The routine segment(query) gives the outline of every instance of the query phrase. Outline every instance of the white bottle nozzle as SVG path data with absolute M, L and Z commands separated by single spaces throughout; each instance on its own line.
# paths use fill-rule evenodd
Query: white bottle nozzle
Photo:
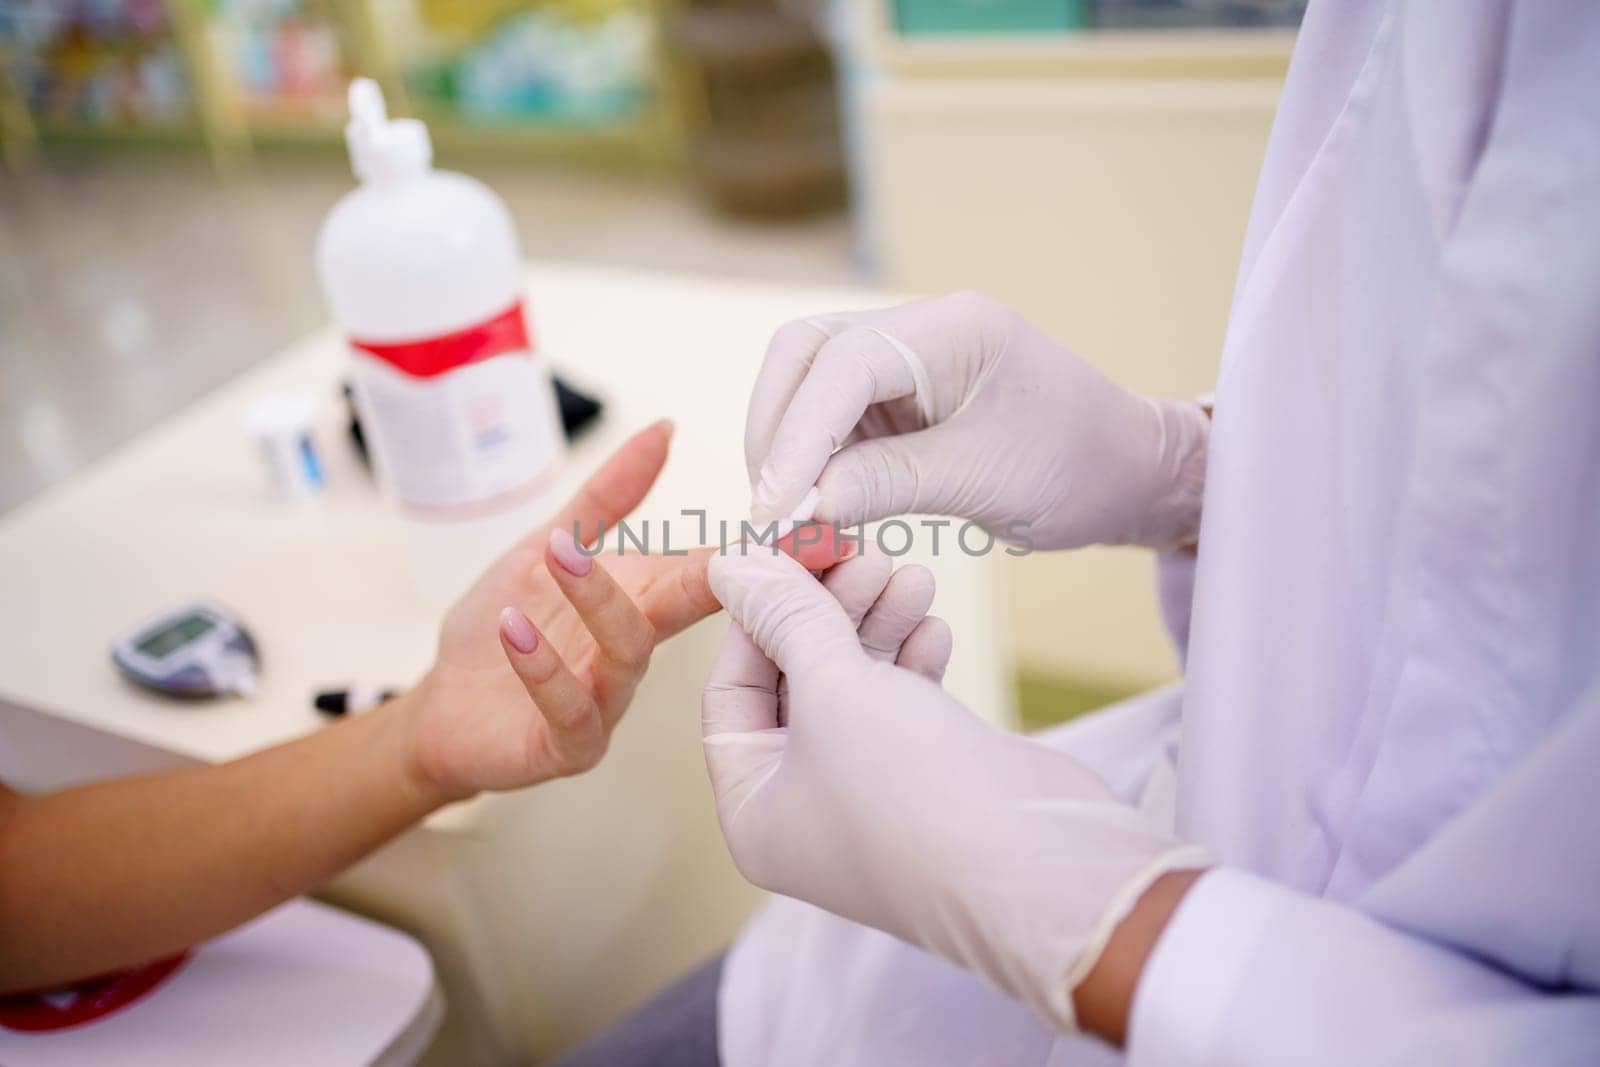
M 432 162 L 432 149 L 426 126 L 416 119 L 389 119 L 381 89 L 371 78 L 357 78 L 352 81 L 348 93 L 350 119 L 346 126 L 346 138 L 354 172 L 364 181 L 376 180 L 425 170 Z
M 380 87 L 370 78 L 361 77 L 352 80 L 348 93 L 348 102 L 351 126 L 371 130 L 381 126 L 387 121 L 387 111 Z

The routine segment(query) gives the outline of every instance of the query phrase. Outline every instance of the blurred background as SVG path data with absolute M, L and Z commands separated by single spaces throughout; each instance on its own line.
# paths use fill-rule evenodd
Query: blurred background
M 13 508 L 326 320 L 310 255 L 321 217 L 352 183 L 341 143 L 344 86 L 354 73 L 375 77 L 396 111 L 428 120 L 441 164 L 480 176 L 509 202 L 529 256 L 800 282 L 867 283 L 910 293 L 977 287 L 1008 301 L 1129 386 L 1181 396 L 1210 388 L 1245 217 L 1301 5 L 1293 0 L 394 0 L 0 0 L 0 130 L 6 168 L 0 180 L 0 508 Z M 1023 713 L 1031 722 L 1169 677 L 1175 669 L 1154 613 L 1151 574 L 1141 554 L 1104 551 L 1012 561 L 1008 597 Z
M 400 683 L 430 655 L 439 610 L 401 587 L 391 521 L 340 440 L 336 366 L 345 359 L 317 281 L 314 248 L 325 215 L 355 185 L 341 136 L 350 77 L 375 78 L 394 112 L 427 120 L 439 166 L 481 178 L 507 202 L 533 273 L 531 318 L 556 355 L 599 343 L 620 357 L 604 398 L 623 420 L 697 411 L 755 372 L 767 319 L 970 288 L 1000 297 L 1132 389 L 1183 397 L 1212 388 L 1246 219 L 1303 3 L 1280 0 L 0 0 L 0 599 L 37 607 L 1 641 L 0 770 L 17 789 L 234 756 L 318 725 L 299 687 L 340 679 Z M 644 710 L 693 707 L 721 629 L 697 627 L 656 659 L 628 728 L 594 774 L 448 809 L 341 878 L 325 895 L 420 936 L 433 958 L 450 1011 L 429 1063 L 533 1062 L 595 1030 L 730 938 L 761 898 L 729 864 L 707 801 L 698 737 L 681 716 Z M 1100 550 L 952 563 L 939 593 L 959 638 L 948 686 L 996 722 L 1036 727 L 1176 676 L 1146 551 Z M 118 684 L 104 642 L 178 589 L 241 599 L 270 647 L 269 692 L 256 700 L 177 708 Z M 333 469 L 321 505 L 285 508 L 247 484 L 239 410 L 255 393 L 312 380 L 329 406 L 319 442 Z M 688 501 L 714 480 L 743 502 L 737 432 L 740 403 L 680 432 L 662 497 Z M 669 363 L 704 337 L 751 342 L 720 392 Z

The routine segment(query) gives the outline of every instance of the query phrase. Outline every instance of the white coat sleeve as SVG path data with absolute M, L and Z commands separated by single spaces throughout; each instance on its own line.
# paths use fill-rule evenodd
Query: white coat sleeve
M 1177 656 L 1180 669 L 1186 666 L 1187 660 L 1197 558 L 1193 551 L 1178 549 L 1159 552 L 1156 557 L 1158 601 L 1162 619 Z
M 1236 869 L 1219 868 L 1202 877 L 1178 909 L 1148 962 L 1136 996 L 1130 1027 L 1130 1065 L 1429 1064 L 1600 1063 L 1600 774 L 1600 694 L 1592 694 L 1499 782 L 1352 906 L 1313 897 Z

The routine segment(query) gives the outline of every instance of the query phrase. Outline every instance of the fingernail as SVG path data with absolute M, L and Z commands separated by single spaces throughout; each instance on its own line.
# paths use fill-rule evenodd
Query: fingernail
M 558 564 L 570 574 L 576 577 L 583 577 L 589 574 L 593 565 L 593 560 L 580 551 L 571 533 L 564 528 L 559 527 L 552 531 L 550 538 L 550 548 Z
M 664 429 L 669 439 L 674 435 L 676 427 L 675 420 L 669 417 L 658 420 L 656 425 Z
M 507 607 L 502 610 L 500 617 L 500 629 L 510 644 L 520 652 L 524 654 L 532 653 L 538 646 L 538 635 L 532 624 L 523 613 L 513 607 Z

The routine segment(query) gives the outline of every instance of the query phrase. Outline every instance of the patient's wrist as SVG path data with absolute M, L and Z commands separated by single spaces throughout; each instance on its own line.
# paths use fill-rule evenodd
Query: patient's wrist
M 470 798 L 474 792 L 449 781 L 440 773 L 441 769 L 429 748 L 428 720 L 436 717 L 436 709 L 430 708 L 430 702 L 442 699 L 426 675 L 420 683 L 366 714 L 384 719 L 383 726 L 389 737 L 386 749 L 392 753 L 393 771 L 398 785 L 421 810 L 431 811 L 450 803 Z

